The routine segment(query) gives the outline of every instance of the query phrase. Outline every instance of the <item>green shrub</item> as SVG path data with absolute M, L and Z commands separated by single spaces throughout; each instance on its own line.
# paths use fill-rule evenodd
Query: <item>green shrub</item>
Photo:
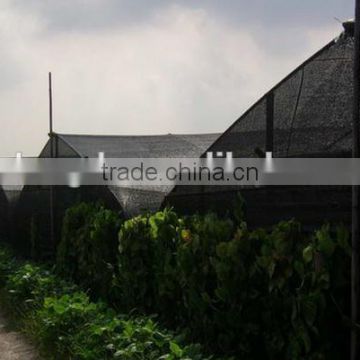
M 238 356 L 244 359 L 281 358 L 287 359 L 320 358 L 324 353 L 330 358 L 335 352 L 328 349 L 335 334 L 329 328 L 345 328 L 337 308 L 346 311 L 347 300 L 343 293 L 348 292 L 350 253 L 347 230 L 340 228 L 333 234 L 327 225 L 310 237 L 305 236 L 297 222 L 293 221 L 280 223 L 270 231 L 260 230 L 249 231 L 240 219 L 236 219 L 240 226 L 236 230 L 232 221 L 219 219 L 215 214 L 198 215 L 182 219 L 169 209 L 150 216 L 142 216 L 125 222 L 120 231 L 118 290 L 120 295 L 120 303 L 127 303 L 129 309 L 135 308 L 146 313 L 156 312 L 164 322 L 172 326 L 188 326 L 192 339 L 204 343 L 211 351 Z M 339 337 L 338 349 L 344 349 L 344 337 Z
M 233 229 L 233 223 L 229 220 L 221 220 L 214 214 L 209 214 L 205 216 L 195 216 L 185 219 L 179 218 L 175 212 L 169 209 L 151 215 L 138 216 L 125 222 L 121 228 L 119 236 L 119 250 L 117 284 L 119 302 L 129 310 L 134 308 L 144 312 L 157 312 L 168 324 L 178 324 L 184 317 L 183 311 L 187 313 L 187 318 L 202 318 L 201 305 L 196 308 L 184 308 L 184 304 L 197 302 L 199 289 L 209 287 L 215 273 L 209 274 L 208 259 L 209 254 L 215 251 L 217 243 L 226 239 L 230 240 Z
M 153 308 L 153 286 L 152 273 L 154 250 L 153 244 L 151 240 L 149 217 L 144 215 L 125 221 L 120 230 L 119 237 L 118 269 L 114 291 L 115 296 L 122 307 L 128 311 L 137 308 L 141 311 L 151 311 Z
M 2 245 L 0 248 L 0 287 L 2 287 L 6 284 L 8 277 L 16 267 L 16 262 L 12 253 L 10 249 L 6 246 Z
M 216 273 L 210 261 L 215 254 L 216 248 L 219 243 L 230 241 L 234 230 L 233 221 L 220 219 L 214 214 L 211 213 L 203 216 L 194 215 L 185 221 L 187 227 L 181 231 L 181 241 L 178 246 L 176 257 L 176 271 L 178 275 L 179 285 L 182 291 L 183 317 L 184 324 L 190 324 L 193 332 L 203 339 L 207 338 L 211 341 L 213 334 L 211 334 L 212 328 L 209 323 L 209 313 L 213 313 L 213 307 L 210 299 L 213 298 L 216 284 Z M 205 328 L 207 336 L 203 336 Z
M 120 227 L 120 218 L 115 212 L 106 209 L 99 205 L 82 203 L 67 210 L 63 222 L 62 235 L 62 239 L 58 247 L 57 256 L 57 268 L 61 274 L 65 275 L 73 279 L 80 285 L 86 289 L 90 289 L 96 295 L 103 297 L 107 297 L 111 285 L 113 273 L 113 267 L 116 262 L 117 235 Z
M 177 335 L 162 328 L 150 317 L 142 317 L 134 318 L 127 315 L 118 315 L 104 304 L 91 302 L 88 295 L 81 291 L 75 291 L 76 287 L 61 280 L 52 272 L 42 267 L 28 263 L 22 264 L 14 260 L 8 251 L 0 247 L 0 269 L 5 269 L 3 278 L 6 285 L 3 291 L 10 299 L 8 306 L 18 315 L 18 304 L 26 305 L 26 311 L 21 318 L 23 331 L 30 335 L 39 346 L 43 356 L 48 359 L 62 359 L 93 360 L 103 359 L 156 360 L 164 359 L 173 360 L 208 360 L 213 358 L 202 356 L 200 345 L 186 345 L 183 335 Z
M 72 352 L 73 340 L 77 333 L 85 326 L 95 320 L 98 315 L 102 310 L 102 306 L 90 302 L 88 296 L 81 292 L 77 292 L 70 295 L 66 294 L 60 297 L 51 297 L 45 298 L 44 303 L 36 312 L 33 318 L 37 327 L 33 331 L 37 340 L 43 349 L 49 349 L 55 346 L 54 353 L 61 357 L 69 356 Z
M 297 221 L 282 222 L 270 229 L 249 230 L 243 220 L 242 208 L 237 209 L 234 222 L 211 213 L 181 218 L 171 209 L 136 217 L 125 222 L 120 226 L 116 272 L 107 272 L 104 261 L 98 261 L 96 248 L 97 240 L 107 238 L 118 225 L 117 218 L 100 207 L 82 204 L 77 208 L 69 210 L 57 262 L 80 283 L 108 295 L 120 310 L 145 315 L 156 313 L 162 323 L 173 328 L 186 328 L 190 340 L 203 343 L 209 352 L 223 354 L 243 359 L 287 359 L 296 360 L 335 359 L 341 357 L 347 347 L 347 336 L 349 329 L 345 323 L 349 302 L 350 257 L 351 253 L 348 232 L 341 226 L 334 231 L 328 224 L 317 231 L 313 236 L 305 235 Z M 103 341 L 109 344 L 109 350 L 117 348 L 112 333 L 121 338 L 122 323 L 112 315 L 103 315 L 90 327 L 84 327 L 77 338 L 78 350 L 87 352 L 81 342 L 87 337 L 96 343 L 98 337 L 104 336 Z M 99 251 L 101 259 L 113 256 L 109 264 L 115 263 L 114 253 Z M 100 357 L 104 357 L 104 348 L 98 346 Z M 131 358 L 129 354 L 120 352 L 120 357 Z M 101 282 L 106 285 L 99 291 Z M 130 343 L 138 349 L 142 346 Z M 121 352 L 125 346 L 122 342 Z
M 175 254 L 180 237 L 179 230 L 182 226 L 182 222 L 173 211 L 167 209 L 152 215 L 139 216 L 124 223 L 119 234 L 119 249 L 117 282 L 118 288 L 118 297 L 121 303 L 128 309 L 136 308 L 140 311 L 150 312 L 160 308 L 170 319 L 177 315 L 176 306 L 180 296 L 176 268 Z M 174 310 L 172 316 L 169 316 L 170 310 Z
M 333 257 L 335 251 L 342 255 L 343 269 L 349 264 L 348 251 L 348 233 L 342 230 L 337 230 L 337 236 L 332 239 L 329 227 L 324 227 L 311 238 L 304 237 L 299 224 L 293 221 L 280 223 L 270 232 L 262 230 L 250 231 L 244 226 L 238 230 L 232 240 L 217 245 L 216 254 L 210 261 L 216 273 L 216 282 L 215 297 L 209 296 L 208 300 L 213 310 L 207 317 L 206 326 L 202 332 L 211 342 L 209 347 L 228 354 L 234 353 L 244 359 L 306 359 L 336 358 L 333 341 L 336 331 L 325 334 L 330 316 L 333 325 L 345 329 L 340 316 L 336 312 L 331 296 L 339 287 L 330 274 L 334 265 L 329 256 Z M 315 246 L 318 252 L 313 258 L 307 253 Z M 338 349 L 344 350 L 344 341 L 338 337 Z M 343 282 L 342 291 L 349 284 L 347 279 L 347 285 Z M 317 245 L 321 237 L 321 246 Z M 339 297 L 344 298 L 344 293 Z
M 302 263 L 296 264 L 302 256 L 301 249 L 296 248 L 302 244 L 300 228 L 298 224 L 294 222 L 279 224 L 271 233 L 261 230 L 250 232 L 245 227 L 238 229 L 232 241 L 219 243 L 216 249 L 216 253 L 211 261 L 216 273 L 216 281 L 215 297 L 211 298 L 212 303 L 216 310 L 212 314 L 209 324 L 214 332 L 217 346 L 227 353 L 234 351 L 246 359 L 259 358 L 285 358 L 298 359 L 293 353 L 290 357 L 285 348 L 297 337 L 292 332 L 291 318 L 294 322 L 299 318 L 293 311 L 303 279 L 293 267 L 304 270 Z M 307 294 L 308 289 L 304 286 L 303 291 Z
M 198 345 L 185 345 L 183 336 L 177 337 L 166 331 L 161 330 L 157 324 L 150 318 L 137 318 L 119 317 L 112 311 L 108 309 L 102 304 L 91 303 L 86 295 L 82 292 L 71 295 L 65 295 L 59 298 L 46 298 L 43 307 L 36 312 L 34 318 L 37 325 L 34 334 L 45 351 L 51 349 L 57 355 L 53 358 L 72 358 L 80 360 L 115 359 L 127 359 L 131 360 L 144 359 L 150 360 L 165 359 L 188 359 L 199 360 L 204 359 Z
M 130 318 L 130 319 L 114 317 L 110 316 L 97 319 L 97 321 L 86 327 L 75 336 L 74 342 L 73 353 L 76 359 L 92 360 L 112 358 L 113 359 L 127 359 L 131 360 L 144 359 L 150 360 L 167 359 L 184 359 L 200 360 L 205 358 L 201 353 L 201 349 L 199 345 L 185 345 L 183 336 L 176 336 L 169 332 L 162 329 L 150 318 Z
M 175 212 L 169 209 L 165 209 L 164 211 L 155 213 L 154 215 L 150 216 L 149 220 L 151 239 L 153 246 L 152 275 L 154 311 L 160 314 L 163 322 L 172 325 L 178 325 L 181 318 L 181 296 L 182 296 L 176 264 L 176 254 L 178 245 L 181 240 L 181 232 L 184 227 L 183 220 L 179 218 Z
M 45 298 L 49 296 L 54 296 L 63 292 L 71 292 L 74 290 L 74 286 L 66 283 L 66 282 L 60 279 L 44 267 L 34 265 L 29 263 L 21 264 L 21 265 L 8 276 L 6 284 L 6 291 L 8 294 L 9 301 L 15 305 L 19 311 L 26 311 L 28 308 L 41 306 Z

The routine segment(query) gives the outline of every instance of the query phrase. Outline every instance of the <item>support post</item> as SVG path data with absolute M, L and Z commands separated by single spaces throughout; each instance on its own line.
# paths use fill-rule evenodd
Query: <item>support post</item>
M 272 91 L 267 95 L 266 100 L 266 144 L 265 148 L 266 148 L 265 152 L 273 152 L 274 136 L 274 94 Z
M 360 358 L 359 345 L 359 335 L 355 325 L 359 323 L 359 286 L 360 274 L 359 251 L 359 243 L 360 227 L 359 214 L 360 194 L 358 185 L 354 185 L 352 188 L 352 248 L 351 291 L 351 317 L 352 321 L 351 338 L 351 360 L 357 360 Z M 355 30 L 354 34 L 355 38 L 354 46 L 353 89 L 353 158 L 359 158 L 360 152 L 360 135 L 359 131 L 360 127 L 360 59 L 360 0 L 356 0 L 355 19 Z
M 51 158 L 52 158 L 54 154 L 53 143 L 53 117 L 52 98 L 52 75 L 50 71 L 48 75 L 49 91 L 49 128 L 50 146 Z
M 52 95 L 52 75 L 50 71 L 48 75 L 49 85 L 49 127 L 50 153 L 50 157 L 53 158 L 54 156 L 54 146 L 53 123 L 53 118 Z M 51 250 L 55 250 L 55 230 L 54 207 L 54 190 L 52 185 L 50 185 L 50 234 L 51 246 Z

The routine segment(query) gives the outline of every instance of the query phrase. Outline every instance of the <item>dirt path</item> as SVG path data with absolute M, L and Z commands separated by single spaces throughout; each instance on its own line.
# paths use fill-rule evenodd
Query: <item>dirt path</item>
M 0 360 L 40 360 L 36 352 L 33 347 L 29 344 L 22 334 L 11 330 L 7 327 L 7 323 L 6 319 L 0 309 Z

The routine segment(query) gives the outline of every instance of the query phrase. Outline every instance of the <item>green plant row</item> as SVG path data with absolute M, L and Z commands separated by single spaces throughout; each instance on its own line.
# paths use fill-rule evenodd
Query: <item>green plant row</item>
M 57 249 L 57 269 L 62 275 L 70 278 L 80 284 L 86 289 L 90 288 L 92 292 L 107 299 L 108 292 L 112 282 L 113 270 L 117 260 L 118 232 L 122 223 L 118 214 L 97 204 L 81 203 L 68 209 L 63 220 L 62 231 L 62 240 Z
M 159 320 L 168 327 L 185 329 L 188 340 L 202 343 L 209 352 L 244 360 L 269 359 L 310 360 L 343 358 L 348 350 L 349 327 L 347 317 L 349 300 L 350 258 L 351 252 L 348 233 L 342 226 L 332 230 L 327 224 L 310 236 L 305 234 L 297 221 L 280 222 L 270 230 L 249 230 L 244 222 L 241 206 L 233 216 L 234 220 L 220 217 L 213 213 L 183 217 L 169 209 L 153 214 L 142 215 L 123 222 L 116 221 L 117 215 L 90 204 L 80 204 L 67 212 L 64 224 L 63 239 L 59 247 L 58 268 L 71 275 L 83 287 L 91 289 L 93 294 L 110 300 L 112 305 L 124 311 L 142 314 L 158 314 Z M 106 285 L 101 291 L 96 291 L 103 278 Z M 114 239 L 118 233 L 118 246 L 114 247 Z M 98 226 L 103 227 L 103 231 L 93 232 Z M 112 259 L 106 254 L 117 254 Z
M 87 294 L 74 285 L 63 280 L 46 268 L 29 263 L 22 263 L 15 261 L 11 253 L 5 247 L 0 247 L 0 285 L 2 289 L 2 301 L 21 321 L 22 328 L 28 333 L 37 344 L 46 358 L 53 359 L 100 360 L 99 359 L 159 360 L 163 359 L 172 360 L 180 359 L 185 360 L 211 359 L 202 355 L 200 345 L 186 345 L 183 337 L 162 329 L 152 317 L 134 317 L 117 314 L 102 302 L 91 302 Z
M 269 231 L 261 229 L 250 231 L 244 222 L 236 224 L 228 219 L 221 219 L 214 214 L 182 218 L 169 209 L 156 214 L 138 217 L 125 222 L 120 229 L 118 267 L 114 287 L 118 290 L 117 297 L 119 304 L 125 308 L 140 308 L 146 313 L 158 313 L 163 321 L 170 326 L 187 327 L 193 339 L 202 343 L 211 351 L 244 359 L 332 359 L 346 351 L 346 339 L 349 332 L 337 308 L 346 313 L 350 257 L 347 232 L 341 227 L 332 232 L 329 225 L 323 227 L 312 236 L 305 236 L 296 221 L 282 222 Z

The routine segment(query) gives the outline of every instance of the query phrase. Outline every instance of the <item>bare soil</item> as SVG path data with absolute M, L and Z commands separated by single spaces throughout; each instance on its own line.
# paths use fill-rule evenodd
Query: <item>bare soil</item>
M 0 308 L 0 360 L 38 360 L 40 359 L 35 349 L 21 333 L 14 331 L 9 327 L 6 318 Z

